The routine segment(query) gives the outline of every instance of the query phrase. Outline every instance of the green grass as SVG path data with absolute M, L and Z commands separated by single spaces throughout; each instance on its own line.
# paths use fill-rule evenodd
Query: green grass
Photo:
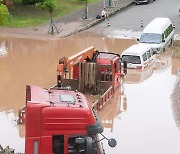
M 11 27 L 18 28 L 35 26 L 40 25 L 49 21 L 50 17 L 50 16 L 49 12 L 36 7 L 33 5 L 25 5 L 21 4 L 21 0 L 14 0 L 14 4 L 13 8 L 10 8 L 9 10 L 11 14 L 11 15 L 8 20 L 5 24 L 4 27 Z M 53 15 L 55 18 L 60 17 L 64 15 L 69 14 L 76 10 L 83 8 L 85 5 L 85 3 L 80 1 L 81 0 L 57 0 L 57 9 L 58 10 L 54 11 Z M 88 0 L 88 3 L 97 2 L 100 0 Z

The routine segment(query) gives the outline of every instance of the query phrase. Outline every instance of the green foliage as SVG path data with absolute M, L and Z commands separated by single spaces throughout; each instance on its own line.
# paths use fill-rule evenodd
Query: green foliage
M 9 14 L 9 12 L 7 8 L 4 4 L 1 4 L 2 0 L 0 0 L 0 26 L 3 26 L 6 21 L 7 21 Z
M 20 2 L 23 0 L 13 0 L 14 4 L 13 10 L 12 8 L 11 10 L 12 16 L 11 20 L 9 20 L 3 25 L 6 27 L 14 27 L 19 28 L 26 27 L 37 26 L 45 23 L 49 23 L 49 10 L 41 9 L 40 9 L 34 5 L 25 5 Z M 84 8 L 84 4 L 86 3 L 79 1 L 81 0 L 57 0 L 57 10 L 56 8 L 53 12 L 53 17 L 57 18 L 58 17 L 69 14 L 76 10 L 78 10 Z M 88 0 L 88 3 L 91 3 L 101 1 L 99 0 Z
M 56 10 L 57 1 L 55 0 L 46 0 L 42 3 L 37 3 L 36 6 L 41 8 L 42 9 L 46 10 L 50 12 L 51 15 L 55 9 Z

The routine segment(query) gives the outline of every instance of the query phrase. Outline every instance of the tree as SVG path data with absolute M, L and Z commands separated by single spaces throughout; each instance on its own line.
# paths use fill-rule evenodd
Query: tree
M 7 9 L 6 5 L 2 4 L 2 1 L 4 0 L 0 0 L 0 26 L 3 26 L 5 22 L 8 18 L 9 14 L 8 7 Z
M 56 9 L 57 4 L 57 0 L 46 0 L 42 3 L 40 2 L 36 4 L 36 6 L 42 9 L 49 11 L 50 15 L 50 19 L 51 17 L 50 22 L 50 31 L 49 29 L 50 33 L 54 34 L 54 27 L 58 33 L 59 33 L 53 21 L 53 11 L 57 10 Z

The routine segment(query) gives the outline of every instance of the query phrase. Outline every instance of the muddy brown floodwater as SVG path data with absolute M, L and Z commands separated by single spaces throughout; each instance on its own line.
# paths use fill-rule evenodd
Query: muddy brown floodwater
M 180 150 L 179 146 L 180 142 L 180 137 L 179 130 L 175 121 L 172 113 L 170 96 L 172 92 L 176 78 L 176 71 L 179 66 L 180 68 L 180 59 L 171 59 L 171 48 L 167 52 L 159 55 L 158 60 L 155 66 L 141 71 L 131 71 L 123 80 L 122 86 L 118 88 L 110 104 L 107 105 L 103 110 L 99 112 L 103 124 L 105 128 L 104 134 L 109 138 L 114 137 L 117 141 L 118 145 L 114 148 L 108 147 L 107 142 L 103 141 L 105 149 L 107 154 L 170 154 L 168 153 L 179 154 Z M 132 39 L 121 39 L 109 38 L 101 36 L 90 36 L 85 34 L 61 39 L 55 39 L 51 40 L 47 38 L 40 39 L 38 38 L 25 38 L 6 36 L 1 36 L 0 39 L 0 144 L 4 147 L 8 145 L 16 150 L 14 152 L 24 152 L 25 136 L 24 126 L 18 126 L 16 123 L 18 111 L 21 107 L 25 105 L 25 88 L 27 84 L 37 85 L 46 88 L 48 88 L 56 83 L 56 69 L 59 58 L 64 56 L 68 57 L 90 46 L 95 46 L 95 48 L 101 51 L 106 50 L 112 52 L 120 53 L 131 45 L 136 43 L 136 41 Z

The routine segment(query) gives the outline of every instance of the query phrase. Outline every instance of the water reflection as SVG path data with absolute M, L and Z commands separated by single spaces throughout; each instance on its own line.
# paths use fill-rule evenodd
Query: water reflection
M 121 114 L 122 112 L 126 112 L 127 108 L 127 99 L 125 94 L 124 93 L 123 85 L 120 86 L 122 87 L 117 88 L 115 93 L 109 104 L 106 105 L 103 110 L 102 110 L 98 113 L 100 117 L 100 118 L 102 121 L 103 125 L 105 128 L 109 128 L 111 132 L 113 132 L 114 122 L 115 117 L 121 118 Z
M 154 67 L 155 72 L 161 72 L 165 70 L 171 66 L 172 62 L 171 53 L 172 55 L 172 47 L 170 47 L 165 51 L 167 52 L 162 52 L 156 56 L 157 60 L 156 58 L 156 62 L 155 69 Z
M 170 154 L 168 153 L 178 154 L 180 151 L 178 147 L 180 140 L 180 135 L 175 126 L 174 121 L 172 114 L 171 108 L 170 97 L 176 77 L 171 75 L 171 67 L 170 67 L 161 73 L 153 73 L 151 77 L 138 84 L 134 84 L 124 83 L 124 92 L 127 98 L 128 109 L 125 114 L 121 114 L 121 118 L 115 117 L 113 123 L 113 133 L 109 129 L 105 129 L 105 135 L 113 137 L 117 140 L 117 147 L 112 149 L 108 148 L 105 142 L 104 143 L 107 153 L 111 153 L 116 154 L 120 153 L 127 154 L 137 153 L 142 154 Z
M 171 95 L 171 99 L 172 105 L 171 104 L 173 116 L 175 121 L 176 125 L 179 129 L 180 131 L 180 58 L 173 58 L 172 61 L 173 62 L 172 65 L 172 74 L 177 75 L 177 77 L 176 81 L 174 85 L 174 88 Z
M 173 114 L 175 122 L 176 122 L 176 125 L 179 129 L 180 131 L 180 91 L 179 93 L 180 89 L 180 71 L 179 69 L 179 74 L 176 82 L 174 86 L 174 89 L 171 95 L 172 109 Z
M 144 69 L 128 69 L 127 74 L 124 78 L 124 82 L 126 83 L 133 84 L 137 84 L 142 82 L 152 76 L 154 67 L 153 65 L 150 66 Z
M 1 128 L 0 135 L 0 143 L 4 148 L 9 145 L 12 147 L 14 147 L 16 150 L 16 152 L 22 152 L 24 148 L 25 147 L 21 145 L 24 145 L 24 138 L 19 137 L 19 126 L 16 125 L 16 121 L 15 120 L 16 118 L 13 112 L 7 112 L 9 113 L 2 111 L 4 112 L 0 112 L 0 124 Z
M 0 41 L 0 57 L 3 56 L 5 56 L 7 53 L 6 42 L 4 41 Z

